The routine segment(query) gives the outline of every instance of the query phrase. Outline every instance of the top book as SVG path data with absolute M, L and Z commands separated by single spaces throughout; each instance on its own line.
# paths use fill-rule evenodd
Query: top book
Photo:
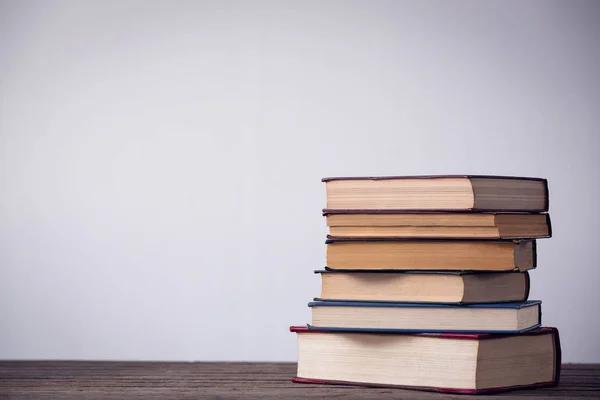
M 549 209 L 548 186 L 547 180 L 542 178 L 480 175 L 429 175 L 425 176 L 349 177 L 332 177 L 322 179 L 326 183 L 327 205 L 323 211 L 330 214 L 339 213 L 388 213 L 425 210 L 432 211 L 452 211 L 545 212 Z

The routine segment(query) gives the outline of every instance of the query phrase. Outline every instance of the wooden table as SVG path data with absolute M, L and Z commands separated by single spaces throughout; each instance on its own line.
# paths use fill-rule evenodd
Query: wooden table
M 481 396 L 450 395 L 394 389 L 372 389 L 366 388 L 296 384 L 289 382 L 295 373 L 296 365 L 291 363 L 219 363 L 113 362 L 45 361 L 0 361 L 0 399 L 172 399 L 228 399 L 232 398 L 247 399 L 327 399 L 331 398 L 350 399 L 496 399 L 500 397 L 510 399 L 600 399 L 600 365 L 564 365 L 560 386 L 553 388 L 515 391 L 499 395 Z

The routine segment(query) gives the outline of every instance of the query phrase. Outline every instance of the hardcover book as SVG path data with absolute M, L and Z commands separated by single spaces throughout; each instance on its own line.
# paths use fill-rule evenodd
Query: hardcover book
M 328 238 L 434 238 L 445 239 L 462 238 L 485 239 L 518 239 L 549 238 L 552 234 L 550 215 L 546 213 L 542 214 L 471 212 L 455 212 L 451 213 L 433 212 L 403 212 L 389 213 L 384 210 L 373 210 L 372 212 L 356 213 L 332 211 L 324 213 L 329 231 Z
M 560 381 L 561 353 L 559 334 L 557 328 L 543 328 L 517 335 L 455 334 L 403 334 L 330 332 L 322 330 L 310 330 L 304 326 L 290 327 L 290 331 L 297 333 L 298 345 L 298 360 L 297 375 L 292 381 L 299 383 L 355 385 L 375 387 L 392 387 L 453 393 L 472 394 L 500 392 L 520 388 L 554 386 Z
M 389 332 L 404 333 L 408 332 L 463 333 L 521 333 L 538 328 L 541 323 L 541 300 L 531 300 L 526 302 L 459 305 L 420 303 L 321 301 L 315 301 L 308 304 L 311 309 L 312 320 L 307 329 L 364 332 Z
M 458 239 L 452 240 L 415 239 L 330 239 L 326 241 L 326 265 L 328 269 L 341 270 L 443 270 L 466 271 L 525 271 L 536 267 L 537 256 L 535 240 L 523 240 L 519 241 L 505 240 L 493 240 Z
M 525 272 L 478 273 L 455 271 L 386 271 L 362 272 L 327 270 L 314 271 L 321 276 L 321 292 L 319 300 L 394 302 L 403 302 L 410 303 L 414 302 L 470 304 L 475 303 L 520 302 L 528 299 L 530 284 L 529 274 Z
M 327 206 L 325 211 L 345 211 L 360 212 L 372 210 L 398 211 L 402 210 L 491 211 L 546 212 L 549 208 L 547 180 L 542 178 L 477 175 L 451 175 L 429 176 L 352 177 L 343 177 L 325 178 L 327 197 Z

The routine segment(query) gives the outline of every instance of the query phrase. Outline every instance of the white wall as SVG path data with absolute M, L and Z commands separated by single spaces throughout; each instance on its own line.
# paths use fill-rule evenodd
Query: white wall
M 589 1 L 253 1 L 36 1 L 0 1 L 0 358 L 223 360 L 296 360 L 296 339 L 287 326 L 309 321 L 307 302 L 319 293 L 320 281 L 311 271 L 323 267 L 325 224 L 320 212 L 326 201 L 322 176 L 463 173 L 543 176 L 549 179 L 555 237 L 539 241 L 539 266 L 532 274 L 532 297 L 544 300 L 543 323 L 560 328 L 566 362 L 600 362 L 598 207 L 600 96 L 599 2 Z

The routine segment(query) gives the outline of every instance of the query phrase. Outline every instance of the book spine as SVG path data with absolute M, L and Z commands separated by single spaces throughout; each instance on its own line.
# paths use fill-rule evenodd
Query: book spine
M 533 265 L 532 269 L 538 268 L 537 267 L 537 242 L 536 240 L 532 240 L 532 253 Z
M 545 198 L 544 211 L 547 212 L 549 211 L 549 187 L 547 179 L 543 179 L 545 192 Z
M 552 330 L 553 335 L 554 339 L 555 355 L 555 368 L 554 381 L 554 385 L 558 385 L 560 379 L 562 360 L 562 353 L 559 332 L 557 328 L 548 328 Z

